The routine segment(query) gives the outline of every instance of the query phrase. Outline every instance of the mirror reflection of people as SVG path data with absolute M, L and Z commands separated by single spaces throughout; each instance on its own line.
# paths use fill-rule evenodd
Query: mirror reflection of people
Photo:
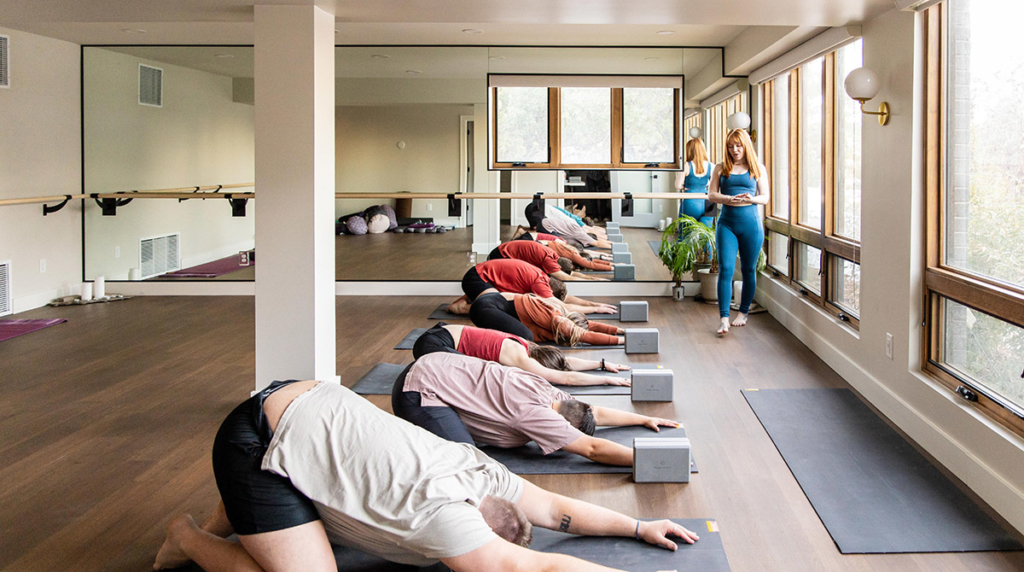
M 729 332 L 730 303 L 732 299 L 733 280 L 736 258 L 739 253 L 743 283 L 738 316 L 731 322 L 733 326 L 746 326 L 750 306 L 756 290 L 756 270 L 764 239 L 764 232 L 757 205 L 766 205 L 769 199 L 769 184 L 766 168 L 759 162 L 749 135 L 742 129 L 734 129 L 727 134 L 725 145 L 725 160 L 714 168 L 708 197 L 712 202 L 724 205 L 716 227 L 716 239 L 719 261 L 719 273 L 717 291 L 721 321 L 717 332 L 720 337 Z
M 708 154 L 704 142 L 699 138 L 692 138 L 685 144 L 685 162 L 682 170 L 676 173 L 674 188 L 684 193 L 694 193 L 707 194 L 714 165 L 708 160 Z M 713 223 L 715 204 L 711 201 L 700 199 L 685 199 L 680 201 L 679 216 L 687 215 L 697 220 L 710 228 Z

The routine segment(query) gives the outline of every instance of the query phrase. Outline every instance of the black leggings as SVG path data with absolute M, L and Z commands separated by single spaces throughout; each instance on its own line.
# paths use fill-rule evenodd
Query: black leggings
M 499 247 L 495 247 L 489 254 L 487 261 L 502 259 L 507 258 L 500 252 Z
M 414 342 L 413 351 L 414 359 L 418 359 L 424 355 L 437 352 L 454 353 L 462 353 L 457 351 L 453 337 L 449 331 L 443 327 L 447 324 L 439 321 L 436 325 L 426 331 Z
M 506 300 L 501 293 L 491 293 L 480 296 L 470 307 L 470 318 L 475 326 L 488 329 L 492 329 L 516 335 L 530 341 L 534 341 L 533 333 L 520 321 L 516 312 L 514 302 L 510 300 Z
M 475 445 L 472 437 L 455 411 L 448 406 L 431 406 L 425 407 L 421 405 L 421 393 L 414 391 L 404 391 L 405 378 L 415 362 L 407 367 L 398 377 L 393 387 L 392 396 L 392 405 L 395 415 L 444 439 L 451 441 Z

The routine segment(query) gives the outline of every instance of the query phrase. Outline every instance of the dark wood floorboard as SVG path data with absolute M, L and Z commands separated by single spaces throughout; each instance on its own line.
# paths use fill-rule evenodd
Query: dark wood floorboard
M 0 570 L 148 570 L 171 516 L 187 511 L 202 520 L 218 502 L 209 457 L 214 432 L 225 415 L 250 394 L 254 373 L 254 305 L 250 297 L 138 297 L 124 302 L 37 310 L 19 314 L 18 318 L 67 317 L 66 323 L 0 343 L 0 483 Z M 558 475 L 529 477 L 538 485 L 641 517 L 712 517 L 718 520 L 729 561 L 735 571 L 1007 571 L 1024 569 L 1024 553 L 993 553 L 842 556 L 739 391 L 745 388 L 846 387 L 845 382 L 766 313 L 753 316 L 749 327 L 736 329 L 724 340 L 712 335 L 718 318 L 715 306 L 652 297 L 650 325 L 661 329 L 663 352 L 656 356 L 631 356 L 631 363 L 659 363 L 676 372 L 676 401 L 668 404 L 637 404 L 635 410 L 684 421 L 701 469 L 689 485 L 633 484 L 627 475 Z M 429 326 L 426 316 L 444 297 L 339 297 L 338 301 L 338 371 L 347 386 L 378 362 L 409 363 L 412 352 L 390 349 L 410 328 Z M 594 397 L 592 402 L 631 409 L 628 397 Z M 389 410 L 388 398 L 373 397 L 372 402 Z M 607 354 L 625 359 L 620 349 Z

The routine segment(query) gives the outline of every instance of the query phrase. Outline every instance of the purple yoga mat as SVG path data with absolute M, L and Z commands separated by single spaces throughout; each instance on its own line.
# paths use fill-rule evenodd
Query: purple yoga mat
M 211 278 L 220 276 L 247 267 L 239 265 L 239 255 L 235 254 L 221 259 L 196 266 L 164 274 L 162 277 L 205 278 Z M 251 257 L 249 266 L 255 266 L 255 259 Z
M 68 321 L 62 317 L 55 319 L 28 319 L 0 320 L 0 342 L 25 334 Z

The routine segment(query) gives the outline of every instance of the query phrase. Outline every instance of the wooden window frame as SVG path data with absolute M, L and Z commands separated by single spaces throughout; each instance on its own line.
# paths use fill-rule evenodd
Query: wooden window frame
M 823 108 L 821 166 L 822 171 L 821 230 L 800 224 L 801 163 L 803 159 L 801 140 L 801 83 L 810 79 L 804 77 L 799 67 L 762 84 L 761 89 L 763 125 L 764 161 L 769 174 L 774 173 L 775 147 L 775 129 L 788 128 L 788 199 L 789 209 L 788 218 L 773 216 L 774 201 L 770 200 L 766 207 L 765 230 L 788 236 L 787 274 L 769 266 L 775 279 L 801 293 L 807 300 L 856 330 L 860 327 L 859 314 L 841 306 L 834 299 L 834 287 L 843 281 L 836 270 L 838 257 L 860 265 L 860 243 L 835 234 L 835 203 L 838 190 L 838 179 L 836 174 L 838 123 L 838 98 L 842 93 L 837 75 L 836 52 L 831 52 L 822 56 L 822 86 Z M 815 294 L 797 279 L 796 250 L 798 242 L 818 249 L 821 253 L 821 294 Z M 778 126 L 774 119 L 775 99 L 774 86 L 776 81 L 788 81 L 789 125 Z M 766 242 L 765 249 L 771 248 Z
M 942 363 L 944 332 L 943 298 L 947 299 L 1020 328 L 1024 328 L 1024 289 L 949 266 L 945 262 L 945 228 L 948 154 L 947 135 L 949 128 L 947 110 L 948 46 L 948 5 L 941 3 L 924 12 L 926 77 L 925 166 L 925 269 L 923 295 L 925 319 L 922 331 L 922 370 L 955 393 L 960 386 L 970 390 L 977 399 L 974 403 L 982 412 L 1019 435 L 1024 436 L 1024 407 L 1011 403 L 966 374 Z
M 624 130 L 623 87 L 609 87 L 611 100 L 611 141 L 609 162 L 590 164 L 562 163 L 561 158 L 561 87 L 548 87 L 548 161 L 543 163 L 529 163 L 519 164 L 508 162 L 499 162 L 497 158 L 498 142 L 500 135 L 497 119 L 497 94 L 498 86 L 488 88 L 491 101 L 491 125 L 490 142 L 492 149 L 490 170 L 584 170 L 597 169 L 620 170 L 680 170 L 682 150 L 680 129 L 682 100 L 679 88 L 673 88 L 673 154 L 675 161 L 668 163 L 628 163 L 623 160 Z

